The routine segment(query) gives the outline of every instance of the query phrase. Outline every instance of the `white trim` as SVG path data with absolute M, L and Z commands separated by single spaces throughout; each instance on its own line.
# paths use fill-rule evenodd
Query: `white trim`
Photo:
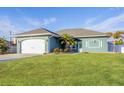
M 22 34 L 18 35 L 15 35 L 15 37 L 27 36 L 31 36 L 44 35 L 52 35 L 49 33 L 44 33 L 40 34 L 26 34 L 20 35 Z M 106 35 L 90 35 L 86 36 L 74 36 L 75 38 L 78 37 L 76 38 L 83 37 L 90 37 L 103 36 L 108 36 Z M 59 34 L 58 33 L 58 35 L 59 35 Z
M 54 36 L 55 37 L 59 37 L 59 35 L 54 34 L 50 36 L 48 37 L 50 38 Z
M 92 40 L 99 41 L 99 46 L 93 47 L 89 45 L 89 44 L 91 40 L 90 41 L 88 39 L 86 42 L 86 47 L 89 48 L 98 48 L 102 47 L 102 41 L 97 39 L 92 39 Z
M 25 36 L 32 36 L 45 35 L 52 35 L 49 33 L 43 33 L 41 34 L 30 34 L 18 35 L 14 35 L 14 37 L 18 37 Z
M 106 36 L 107 38 L 107 35 L 90 35 L 86 36 L 73 36 L 76 37 L 91 37 L 102 36 Z

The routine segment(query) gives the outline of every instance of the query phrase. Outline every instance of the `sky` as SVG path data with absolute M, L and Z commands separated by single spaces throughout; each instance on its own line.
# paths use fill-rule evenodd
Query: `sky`
M 10 32 L 13 34 L 15 34 L 40 28 L 45 28 L 49 30 L 54 32 L 60 30 L 60 29 L 73 28 L 82 28 L 91 29 L 96 31 L 105 32 L 113 32 L 123 30 L 124 32 L 124 9 L 122 6 L 121 8 L 117 7 L 110 7 L 106 8 L 94 7 L 71 7 L 36 7 L 38 8 L 29 7 L 21 8 L 17 7 L 13 7 L 13 8 L 8 7 L 6 8 L 0 8 L 0 37 L 5 37 L 7 40 L 10 36 Z

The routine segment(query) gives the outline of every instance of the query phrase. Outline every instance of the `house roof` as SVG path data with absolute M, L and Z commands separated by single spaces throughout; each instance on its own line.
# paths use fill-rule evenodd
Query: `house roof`
M 57 34 L 44 28 L 40 28 L 42 29 L 37 29 L 26 32 L 25 32 L 18 34 L 14 35 L 17 37 L 22 36 L 30 36 L 43 35 L 57 35 Z
M 18 34 L 15 35 L 15 37 L 30 36 L 45 35 L 49 36 L 53 35 L 58 36 L 64 34 L 69 34 L 73 36 L 74 37 L 89 37 L 104 36 L 108 36 L 108 35 L 104 33 L 91 30 L 87 29 L 80 28 L 66 29 L 60 30 L 55 33 L 44 28 L 39 28 L 41 29 L 37 29 L 22 33 Z
M 104 33 L 91 30 L 87 29 L 79 28 L 75 28 L 71 29 L 64 29 L 56 32 L 61 35 L 64 34 L 69 34 L 75 37 L 92 37 L 95 36 L 93 37 L 100 36 L 108 36 L 108 35 Z

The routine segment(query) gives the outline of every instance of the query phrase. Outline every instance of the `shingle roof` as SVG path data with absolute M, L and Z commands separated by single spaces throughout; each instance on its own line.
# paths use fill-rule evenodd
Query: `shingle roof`
M 61 35 L 64 34 L 69 34 L 75 37 L 82 37 L 95 36 L 107 36 L 107 34 L 100 32 L 95 31 L 87 29 L 79 28 L 76 28 L 72 29 L 64 29 L 56 32 Z
M 17 36 L 30 35 L 50 35 L 57 34 L 53 32 L 43 28 L 39 29 L 37 29 L 26 32 L 18 34 L 17 35 Z
M 25 36 L 32 36 L 36 35 L 34 36 L 39 35 L 57 35 L 58 37 L 58 33 L 60 35 L 65 34 L 69 34 L 75 37 L 89 37 L 93 36 L 91 37 L 96 36 L 108 36 L 108 35 L 104 33 L 91 30 L 87 29 L 80 28 L 66 29 L 65 29 L 58 31 L 55 33 L 44 28 L 40 28 L 42 29 L 37 29 L 22 33 L 16 35 L 16 37 Z

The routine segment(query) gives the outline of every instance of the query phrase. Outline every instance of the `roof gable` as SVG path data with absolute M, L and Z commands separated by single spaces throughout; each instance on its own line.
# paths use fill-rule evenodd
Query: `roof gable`
M 39 29 L 37 29 L 26 32 L 15 35 L 18 37 L 19 36 L 31 36 L 44 35 L 57 35 L 57 34 L 53 32 L 43 28 Z

